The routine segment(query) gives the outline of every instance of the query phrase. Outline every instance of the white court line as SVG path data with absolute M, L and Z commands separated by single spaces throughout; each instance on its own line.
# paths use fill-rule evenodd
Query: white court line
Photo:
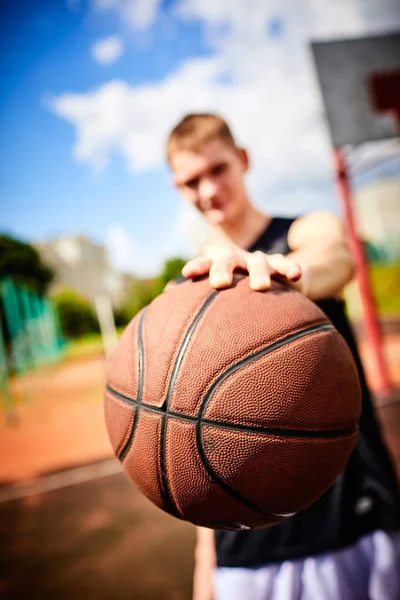
M 46 475 L 30 481 L 13 484 L 0 488 L 0 503 L 23 498 L 34 495 L 56 490 L 112 475 L 122 472 L 122 466 L 116 458 L 107 460 L 71 469 L 58 473 Z

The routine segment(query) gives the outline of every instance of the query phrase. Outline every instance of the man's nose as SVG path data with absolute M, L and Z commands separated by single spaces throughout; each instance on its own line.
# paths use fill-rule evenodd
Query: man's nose
M 198 190 L 200 198 L 204 200 L 209 200 L 216 196 L 218 187 L 216 183 L 213 179 L 209 178 L 205 178 L 200 181 Z

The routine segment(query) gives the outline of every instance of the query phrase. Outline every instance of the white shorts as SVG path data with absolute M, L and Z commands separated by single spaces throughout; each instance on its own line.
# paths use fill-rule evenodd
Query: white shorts
M 376 531 L 359 539 L 355 545 L 336 552 L 328 553 L 300 560 L 290 561 L 258 568 L 231 568 L 225 567 L 217 568 L 214 574 L 214 600 L 400 600 L 400 532 L 390 533 Z

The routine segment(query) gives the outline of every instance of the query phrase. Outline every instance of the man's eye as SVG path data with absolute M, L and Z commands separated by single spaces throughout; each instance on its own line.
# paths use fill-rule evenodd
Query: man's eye
M 199 181 L 196 177 L 195 179 L 190 180 L 185 183 L 185 186 L 188 188 L 192 189 L 196 189 L 198 186 Z
M 226 165 L 222 164 L 220 165 L 216 165 L 212 170 L 212 175 L 218 176 L 224 172 L 226 168 Z

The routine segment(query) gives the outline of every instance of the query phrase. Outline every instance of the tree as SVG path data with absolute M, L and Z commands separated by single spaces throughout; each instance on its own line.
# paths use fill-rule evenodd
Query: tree
M 0 236 L 0 277 L 11 277 L 15 283 L 25 286 L 32 291 L 42 295 L 47 291 L 49 285 L 53 279 L 54 274 L 51 268 L 44 264 L 38 252 L 32 245 L 22 242 L 2 233 Z
M 154 280 L 150 280 L 134 279 L 131 283 L 126 293 L 125 299 L 122 305 L 118 311 L 116 311 L 115 317 L 117 326 L 126 324 L 143 308 L 151 302 L 155 298 L 154 289 Z
M 154 296 L 156 296 L 163 292 L 164 289 L 168 282 L 177 278 L 181 275 L 181 271 L 187 260 L 180 257 L 175 257 L 166 261 L 164 265 L 163 270 L 157 278 L 154 285 Z
M 170 259 L 166 262 L 160 275 L 155 279 L 141 279 L 135 278 L 131 283 L 126 293 L 124 301 L 120 307 L 114 311 L 115 322 L 117 326 L 126 325 L 140 310 L 146 306 L 157 296 L 162 293 L 167 283 L 172 280 L 180 276 L 182 268 L 186 262 L 184 259 L 178 257 Z
M 90 333 L 99 332 L 99 324 L 94 309 L 88 300 L 71 289 L 65 289 L 52 296 L 59 316 L 62 331 L 65 337 L 74 338 L 78 338 Z

